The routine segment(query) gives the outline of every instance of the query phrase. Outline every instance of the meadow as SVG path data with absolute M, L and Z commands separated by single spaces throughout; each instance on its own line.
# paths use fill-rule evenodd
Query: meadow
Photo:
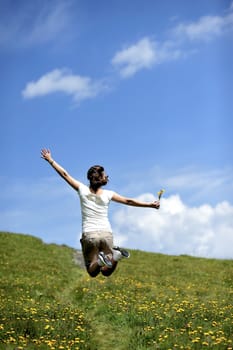
M 172 256 L 131 250 L 131 258 L 120 262 L 118 268 L 111 277 L 106 278 L 101 275 L 94 279 L 89 277 L 84 269 L 76 262 L 77 251 L 70 247 L 44 243 L 39 239 L 28 235 L 0 232 L 0 349 L 7 350 L 40 349 L 111 350 L 190 349 L 216 349 L 233 350 L 233 262 L 229 260 L 206 259 L 187 256 Z

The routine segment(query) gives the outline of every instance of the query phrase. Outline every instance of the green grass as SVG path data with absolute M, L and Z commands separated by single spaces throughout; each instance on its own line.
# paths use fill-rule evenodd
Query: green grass
M 40 239 L 26 235 L 0 232 L 0 349 L 8 350 L 35 349 L 117 350 L 184 349 L 233 349 L 233 262 L 229 260 L 202 259 L 185 256 L 169 256 L 138 251 L 131 251 L 131 258 L 120 262 L 118 268 L 110 278 L 99 276 L 94 279 L 90 278 L 84 269 L 74 263 L 74 249 L 64 246 L 43 243 Z

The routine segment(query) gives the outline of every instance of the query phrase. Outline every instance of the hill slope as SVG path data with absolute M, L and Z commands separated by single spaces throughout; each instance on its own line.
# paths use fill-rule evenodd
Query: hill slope
M 186 349 L 233 349 L 233 261 L 194 258 L 186 256 L 169 256 L 138 251 L 131 251 L 131 258 L 120 263 L 115 273 L 109 279 L 100 276 L 95 279 L 89 278 L 85 270 L 74 262 L 75 250 L 65 246 L 49 245 L 34 237 L 23 235 L 0 232 L 0 349 L 69 349 L 110 350 Z

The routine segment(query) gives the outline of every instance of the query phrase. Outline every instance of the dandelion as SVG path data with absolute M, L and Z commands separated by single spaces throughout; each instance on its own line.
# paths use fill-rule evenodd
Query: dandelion
M 192 343 L 199 343 L 200 342 L 200 338 L 198 337 L 194 339 L 192 339 Z

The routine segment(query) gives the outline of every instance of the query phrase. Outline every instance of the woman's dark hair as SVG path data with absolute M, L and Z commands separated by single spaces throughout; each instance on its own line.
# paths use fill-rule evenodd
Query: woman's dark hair
M 90 187 L 95 190 L 96 190 L 100 187 L 107 184 L 108 180 L 108 178 L 107 176 L 103 176 L 104 174 L 104 167 L 103 167 L 99 165 L 95 165 L 90 168 L 87 173 L 87 177 L 90 182 Z

